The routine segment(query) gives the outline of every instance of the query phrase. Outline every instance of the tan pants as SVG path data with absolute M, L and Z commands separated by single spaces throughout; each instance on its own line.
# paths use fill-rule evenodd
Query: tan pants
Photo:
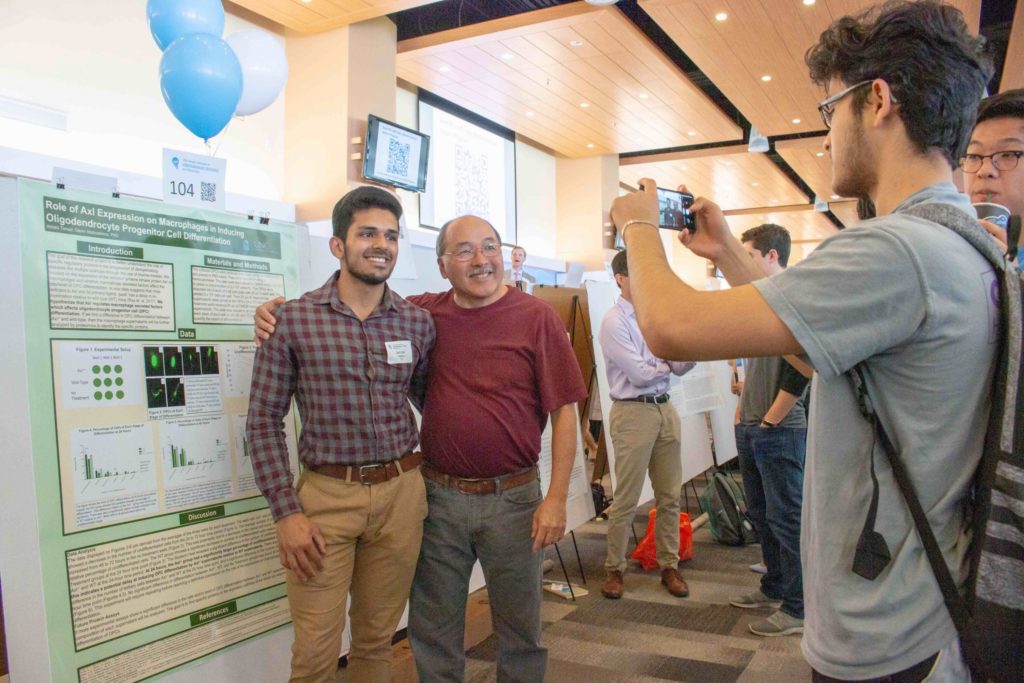
M 296 488 L 304 512 L 320 529 L 328 545 L 323 570 L 305 584 L 291 571 L 287 571 L 287 592 L 295 631 L 290 680 L 297 683 L 335 682 L 347 609 L 352 621 L 352 639 L 348 669 L 349 681 L 383 683 L 390 681 L 391 641 L 406 604 L 420 548 L 423 522 L 427 509 L 423 479 L 417 468 L 381 484 L 363 485 L 304 471 Z
M 615 453 L 614 465 L 616 480 L 607 535 L 606 569 L 624 571 L 627 565 L 625 556 L 631 522 L 634 516 L 645 478 L 649 473 L 656 500 L 657 511 L 655 542 L 659 566 L 663 569 L 678 566 L 680 494 L 682 484 L 680 420 L 676 410 L 669 401 L 660 405 L 626 401 L 614 401 L 610 417 L 610 430 Z

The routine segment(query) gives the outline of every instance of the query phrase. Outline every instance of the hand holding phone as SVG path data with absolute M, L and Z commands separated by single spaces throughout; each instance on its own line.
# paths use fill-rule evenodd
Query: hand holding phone
M 694 201 L 693 195 L 689 193 L 659 188 L 657 190 L 659 214 L 659 227 L 678 231 L 687 230 L 692 233 L 697 229 L 695 216 L 690 209 Z

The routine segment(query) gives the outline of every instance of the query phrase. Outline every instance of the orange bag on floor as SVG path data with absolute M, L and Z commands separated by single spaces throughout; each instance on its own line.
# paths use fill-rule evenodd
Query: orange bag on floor
M 654 535 L 657 509 L 652 509 L 649 513 L 649 519 L 645 535 L 631 554 L 631 558 L 639 561 L 644 570 L 650 570 L 658 567 Z M 680 519 L 679 523 L 680 537 L 679 554 L 680 560 L 690 560 L 693 556 L 693 533 L 688 513 L 680 513 Z

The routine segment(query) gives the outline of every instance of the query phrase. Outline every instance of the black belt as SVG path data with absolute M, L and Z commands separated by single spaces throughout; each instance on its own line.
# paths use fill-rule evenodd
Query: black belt
M 616 400 L 625 401 L 638 402 L 650 404 L 663 404 L 669 401 L 669 394 L 665 393 L 666 394 L 654 395 L 644 395 L 630 398 L 618 399 Z

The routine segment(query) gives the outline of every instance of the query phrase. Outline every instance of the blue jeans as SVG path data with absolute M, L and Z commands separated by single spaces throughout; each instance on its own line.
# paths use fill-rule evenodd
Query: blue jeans
M 540 646 L 543 554 L 532 550 L 532 518 L 541 498 L 539 480 L 496 494 L 468 495 L 426 479 L 428 514 L 424 522 L 422 545 L 411 592 L 408 632 L 420 682 L 463 681 L 465 664 L 465 611 L 470 577 L 475 560 L 480 560 L 486 581 L 494 631 L 498 640 L 497 681 L 535 682 L 544 680 L 548 651 Z
M 763 557 L 767 570 L 761 581 L 761 591 L 770 598 L 782 601 L 781 610 L 792 617 L 804 617 L 800 547 L 802 492 L 807 430 L 802 428 L 762 428 L 756 425 L 740 424 L 735 429 L 741 470 L 748 507 L 748 513 L 760 537 Z

